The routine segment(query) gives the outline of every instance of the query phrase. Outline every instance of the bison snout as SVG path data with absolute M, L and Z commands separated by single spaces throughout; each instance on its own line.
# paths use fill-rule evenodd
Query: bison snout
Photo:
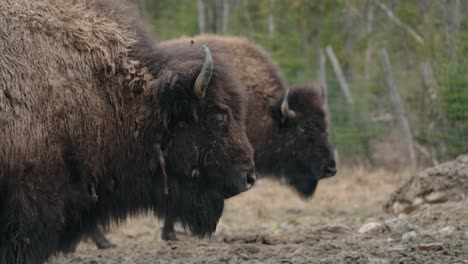
M 331 177 L 336 175 L 337 171 L 336 164 L 335 160 L 331 160 L 324 168 L 324 176 L 321 178 L 326 178 Z
M 255 169 L 253 163 L 242 163 L 240 164 L 231 164 L 231 166 L 227 166 L 228 170 L 228 174 L 229 176 L 227 180 L 224 185 L 224 198 L 226 199 L 241 193 L 247 191 L 252 188 L 255 182 L 256 178 L 255 173 Z

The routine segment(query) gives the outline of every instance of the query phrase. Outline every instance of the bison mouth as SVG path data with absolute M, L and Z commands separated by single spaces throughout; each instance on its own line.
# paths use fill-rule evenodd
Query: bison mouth
M 296 191 L 297 191 L 302 198 L 307 199 L 312 198 L 317 188 L 320 178 L 321 180 L 321 175 L 314 170 L 310 168 L 306 168 L 296 164 L 296 165 L 288 170 L 284 171 L 283 176 L 287 183 L 289 185 Z
M 221 168 L 208 168 L 206 171 L 209 176 L 209 178 L 214 186 L 218 186 L 222 194 L 224 199 L 230 198 L 248 190 L 253 187 L 255 180 L 256 180 L 255 175 L 253 164 L 247 163 L 243 163 L 239 164 L 232 164 L 225 166 Z

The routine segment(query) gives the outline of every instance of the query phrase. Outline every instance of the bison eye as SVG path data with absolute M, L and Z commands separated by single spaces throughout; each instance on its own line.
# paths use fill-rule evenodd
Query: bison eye
M 224 125 L 226 122 L 228 118 L 226 113 L 215 113 L 211 115 L 210 114 L 209 120 L 210 118 L 210 121 L 220 126 Z

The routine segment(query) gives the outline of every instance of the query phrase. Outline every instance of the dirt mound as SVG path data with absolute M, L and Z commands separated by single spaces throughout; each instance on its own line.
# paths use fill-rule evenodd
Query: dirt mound
M 441 203 L 449 201 L 458 201 L 463 199 L 468 193 L 468 155 L 462 155 L 453 161 L 447 162 L 421 172 L 411 178 L 393 193 L 385 204 L 384 209 L 388 212 L 397 214 L 402 213 L 410 213 L 423 204 L 428 204 Z
M 449 233 L 457 233 L 459 230 L 467 233 L 463 235 L 468 235 L 468 199 L 464 199 L 461 201 L 456 202 L 454 201 L 450 201 L 446 203 L 432 205 L 426 204 L 421 206 L 409 216 L 410 221 L 424 230 L 429 234 L 446 233 L 442 229 L 448 230 L 447 227 L 451 227 Z

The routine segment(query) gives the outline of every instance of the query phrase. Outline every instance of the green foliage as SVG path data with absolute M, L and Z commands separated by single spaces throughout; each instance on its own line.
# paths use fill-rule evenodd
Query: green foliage
M 448 154 L 453 157 L 461 153 L 468 151 L 468 66 L 468 58 L 466 54 L 468 54 L 468 19 L 465 18 L 462 22 L 458 44 L 458 50 L 454 60 L 451 60 L 442 65 L 440 71 L 440 77 L 441 91 L 440 95 L 443 114 L 445 120 L 444 127 L 435 133 L 435 136 L 441 139 L 445 142 Z

